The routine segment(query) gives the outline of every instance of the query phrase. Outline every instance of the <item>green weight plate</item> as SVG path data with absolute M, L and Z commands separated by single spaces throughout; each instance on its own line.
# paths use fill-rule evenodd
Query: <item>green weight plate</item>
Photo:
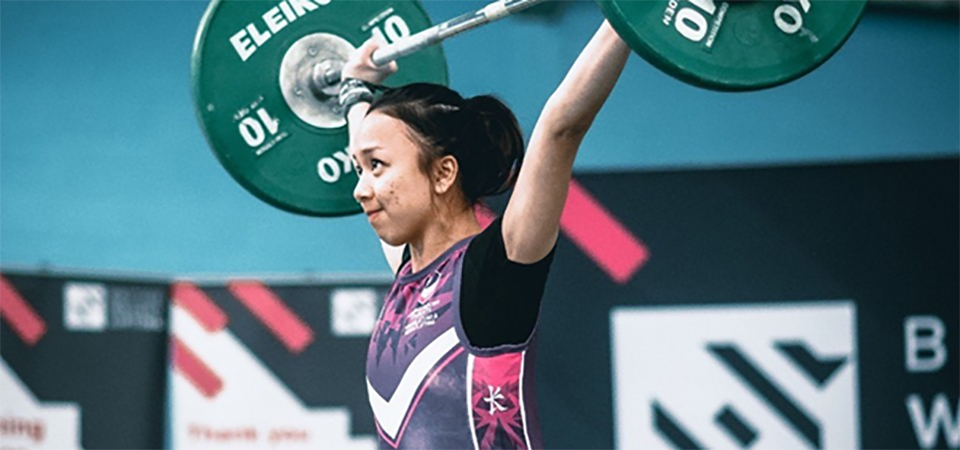
M 209 6 L 198 29 L 191 61 L 191 86 L 199 120 L 208 142 L 221 164 L 237 182 L 260 199 L 283 210 L 311 216 L 336 216 L 358 213 L 361 209 L 351 195 L 357 179 L 345 150 L 348 143 L 347 128 L 336 103 L 336 88 L 319 89 L 309 82 L 315 66 L 325 67 L 343 62 L 352 50 L 375 34 L 381 34 L 390 42 L 430 27 L 430 20 L 418 0 L 382 0 L 214 0 Z M 441 46 L 434 46 L 398 60 L 400 70 L 386 82 L 393 86 L 415 82 L 449 83 L 446 62 Z
M 840 48 L 856 27 L 866 4 L 866 0 L 741 1 L 722 2 L 709 0 L 596 0 L 603 12 L 615 29 L 638 54 L 665 72 L 685 82 L 705 88 L 724 91 L 756 90 L 775 86 L 797 79 L 821 65 Z

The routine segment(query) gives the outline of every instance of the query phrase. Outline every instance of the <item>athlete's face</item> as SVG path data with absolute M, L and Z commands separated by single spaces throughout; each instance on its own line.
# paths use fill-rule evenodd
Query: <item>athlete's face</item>
M 353 194 L 364 210 L 371 225 L 382 240 L 391 245 L 399 245 L 409 242 L 423 231 L 433 214 L 432 188 L 429 177 L 419 167 L 419 145 L 410 138 L 410 131 L 402 121 L 377 112 L 372 112 L 362 121 L 355 143 L 351 151 L 359 178 Z

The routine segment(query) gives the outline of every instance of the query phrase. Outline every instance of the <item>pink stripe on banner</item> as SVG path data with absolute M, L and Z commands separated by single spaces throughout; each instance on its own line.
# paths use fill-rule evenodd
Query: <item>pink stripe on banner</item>
M 235 281 L 228 284 L 229 291 L 282 342 L 291 353 L 299 354 L 315 339 L 312 329 L 306 324 L 279 298 L 262 283 L 254 281 Z
M 497 218 L 497 214 L 493 210 L 486 206 L 482 204 L 478 203 L 474 208 L 477 219 L 482 229 L 484 229 Z
M 28 302 L 22 298 L 9 281 L 4 277 L 0 276 L 0 316 L 7 321 L 14 331 L 24 342 L 28 346 L 32 347 L 45 335 L 47 328 L 45 322 Z
M 228 322 L 226 314 L 200 289 L 192 283 L 186 282 L 176 282 L 172 288 L 172 297 L 174 304 L 185 309 L 190 314 L 201 324 L 206 331 L 211 333 L 219 331 L 225 328 Z
M 649 252 L 645 245 L 626 228 L 578 183 L 571 179 L 569 186 L 569 194 L 561 218 L 561 230 L 618 284 L 625 284 L 633 275 L 649 258 Z
M 206 398 L 213 398 L 222 390 L 223 384 L 222 380 L 181 341 L 175 336 L 171 336 L 171 350 L 174 369 L 184 375 Z

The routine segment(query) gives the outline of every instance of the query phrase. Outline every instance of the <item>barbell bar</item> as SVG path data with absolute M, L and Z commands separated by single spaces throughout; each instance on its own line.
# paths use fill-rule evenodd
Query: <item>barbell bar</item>
M 375 65 L 382 66 L 430 46 L 438 44 L 451 37 L 492 22 L 529 8 L 546 0 L 501 0 L 490 3 L 485 7 L 470 13 L 467 13 L 446 21 L 379 49 L 374 52 L 371 59 Z M 314 82 L 322 89 L 339 83 L 341 79 L 340 69 L 335 67 L 323 70 L 319 64 L 314 74 Z

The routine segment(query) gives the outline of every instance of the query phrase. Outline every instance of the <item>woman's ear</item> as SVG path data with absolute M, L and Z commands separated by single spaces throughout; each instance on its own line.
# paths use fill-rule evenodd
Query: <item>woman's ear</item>
M 451 155 L 447 155 L 440 158 L 434 162 L 432 177 L 434 190 L 436 194 L 441 195 L 447 193 L 455 185 L 459 170 L 459 165 L 457 159 Z

